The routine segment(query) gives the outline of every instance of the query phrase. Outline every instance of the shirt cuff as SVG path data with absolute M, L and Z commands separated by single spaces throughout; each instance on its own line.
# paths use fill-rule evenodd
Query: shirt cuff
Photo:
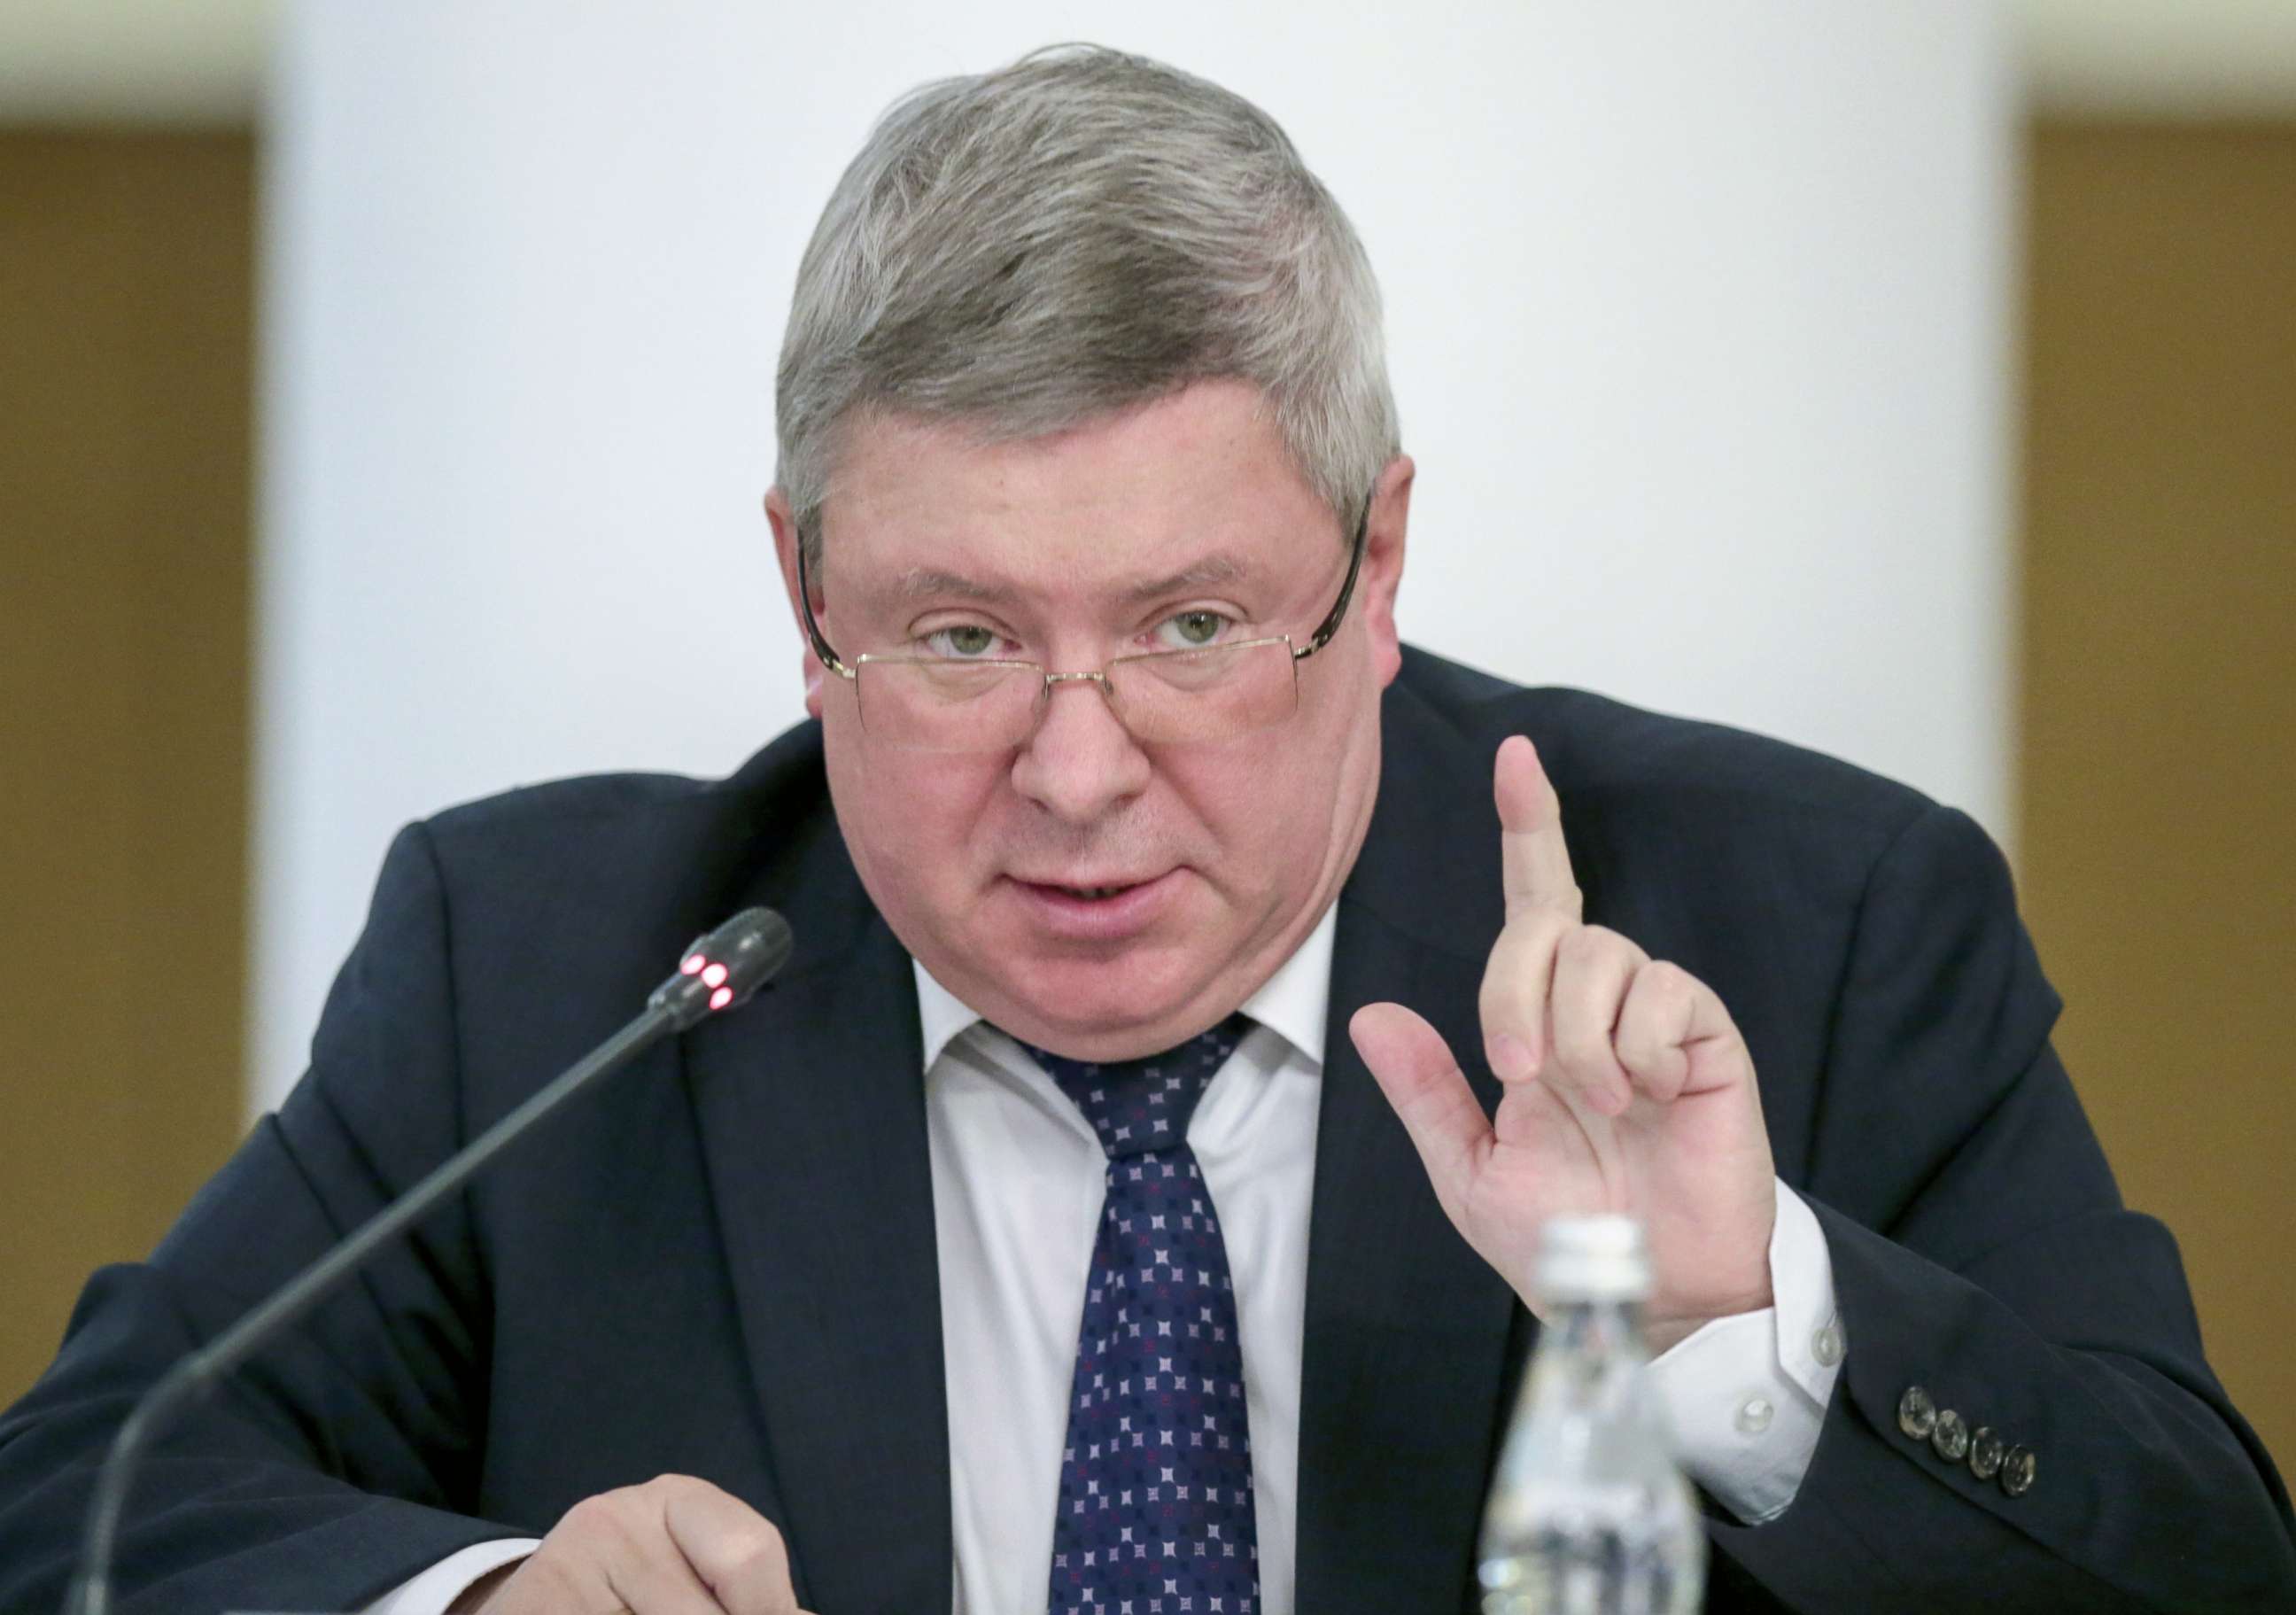
M 1775 1181 L 1775 1212 L 1769 1251 L 1774 1304 L 1770 1308 L 1712 1320 L 1662 1354 L 1652 1364 L 1652 1381 L 1673 1427 L 1678 1460 L 1686 1474 L 1746 1524 L 1759 1524 L 1778 1516 L 1792 1501 L 1811 1461 L 1847 1346 L 1837 1308 L 1830 1253 L 1822 1228 L 1808 1205 L 1781 1181 Z
M 491 1541 L 472 1545 L 435 1564 L 365 1608 L 360 1615 L 443 1615 L 461 1595 L 483 1577 L 503 1566 L 530 1554 L 540 1545 L 538 1539 L 519 1538 Z

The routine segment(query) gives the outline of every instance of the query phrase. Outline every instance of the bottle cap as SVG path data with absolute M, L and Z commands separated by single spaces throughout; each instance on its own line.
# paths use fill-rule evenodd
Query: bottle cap
M 1652 1280 L 1640 1223 L 1624 1215 L 1555 1216 L 1544 1224 L 1533 1285 L 1543 1300 L 1570 1302 L 1642 1300 L 1649 1295 Z

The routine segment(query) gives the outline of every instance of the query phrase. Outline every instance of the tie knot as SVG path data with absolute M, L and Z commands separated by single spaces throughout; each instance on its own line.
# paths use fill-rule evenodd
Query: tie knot
M 1250 1028 L 1250 1019 L 1239 1013 L 1174 1049 L 1137 1060 L 1101 1064 L 1072 1061 L 1029 1045 L 1023 1045 L 1089 1122 L 1110 1158 L 1122 1158 L 1184 1144 L 1191 1117 L 1206 1087 Z

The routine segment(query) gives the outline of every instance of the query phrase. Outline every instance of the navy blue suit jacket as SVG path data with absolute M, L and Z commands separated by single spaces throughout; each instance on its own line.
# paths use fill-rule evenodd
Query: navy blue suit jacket
M 0 1611 L 52 1611 L 62 1594 L 94 1463 L 138 1390 L 627 1019 L 689 939 L 748 903 L 782 909 L 799 939 L 791 967 L 754 1004 L 663 1047 L 536 1136 L 160 1443 L 132 1504 L 119 1578 L 128 1610 L 351 1609 L 469 1542 L 545 1530 L 576 1500 L 670 1472 L 709 1478 L 784 1529 L 805 1606 L 832 1615 L 949 1609 L 952 1548 L 942 1347 L 915 1000 L 907 956 L 860 889 L 827 803 L 817 728 L 806 725 L 722 783 L 626 776 L 559 783 L 447 812 L 400 835 L 316 1037 L 309 1074 L 197 1199 L 149 1262 L 96 1275 L 52 1371 L 0 1423 Z M 1988 1602 L 2042 1610 L 2266 1608 L 2296 1586 L 2286 1493 L 2206 1365 L 2175 1245 L 2161 1225 L 2126 1209 L 2047 1037 L 2058 1007 L 2016 917 L 2004 863 L 1971 821 L 1897 785 L 1784 745 L 1560 691 L 1526 692 L 1413 652 L 1384 704 L 1384 769 L 1367 844 L 1341 897 L 1313 1203 L 1302 1373 L 1298 1584 L 1301 1615 L 1469 1609 L 1472 1548 L 1486 1480 L 1535 1325 L 1444 1219 L 1408 1143 L 1343 1031 L 1354 1008 L 1386 997 L 1416 1006 L 1463 1052 L 1479 1050 L 1476 988 L 1501 915 L 1490 758 L 1505 734 L 1530 734 L 1555 782 L 1589 914 L 1716 988 L 1751 1046 L 1779 1174 L 1814 1205 L 1829 1241 L 1849 1350 L 1810 1471 L 1787 1513 L 1757 1529 L 1713 1519 L 1710 1608 L 1931 1611 Z M 1898 1433 L 1894 1409 L 1910 1383 L 2038 1454 L 2037 1483 L 2017 1498 Z

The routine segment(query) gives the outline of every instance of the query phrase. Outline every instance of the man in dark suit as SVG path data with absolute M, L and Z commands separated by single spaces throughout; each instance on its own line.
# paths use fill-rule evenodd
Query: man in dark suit
M 44 1608 L 60 1595 L 91 1465 L 138 1389 L 616 1026 L 694 934 L 753 901 L 788 915 L 798 953 L 754 1005 L 703 1026 L 534 1139 L 160 1443 L 124 1534 L 127 1607 L 542 1611 L 1414 1611 L 1470 1607 L 1479 1505 L 1531 1340 L 1530 1242 L 1555 1210 L 1623 1209 L 1649 1230 L 1652 1370 L 1708 1503 L 1714 1609 L 2262 1608 L 2296 1586 L 2286 1494 L 2206 1366 L 2172 1242 L 2124 1209 L 2046 1037 L 2056 1006 L 2017 922 L 2002 861 L 1965 818 L 1839 763 L 1569 693 L 1521 691 L 1401 647 L 1394 627 L 1414 468 L 1398 452 L 1368 269 L 1344 219 L 1264 116 L 1210 85 L 1108 53 L 1060 52 L 919 93 L 890 113 L 833 196 L 803 267 L 780 379 L 781 476 L 767 509 L 800 625 L 812 717 L 722 783 L 619 777 L 545 786 L 439 816 L 396 842 L 299 1085 L 144 1264 L 97 1275 L 55 1368 L 0 1424 L 0 1607 Z

